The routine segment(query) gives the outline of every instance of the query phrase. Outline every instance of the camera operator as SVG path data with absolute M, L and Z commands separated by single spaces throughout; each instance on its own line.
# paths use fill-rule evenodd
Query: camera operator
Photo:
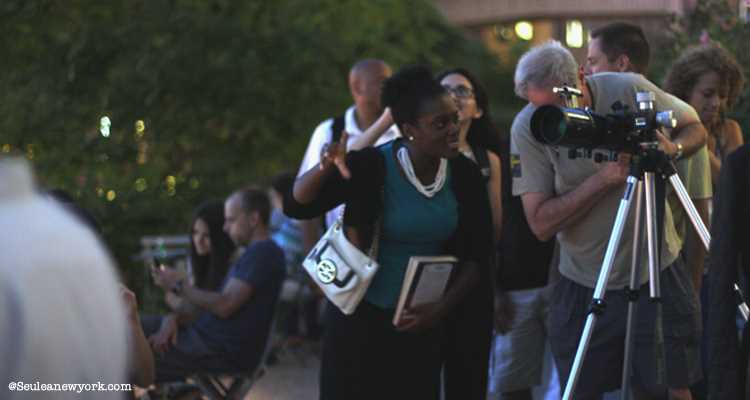
M 529 50 L 519 61 L 515 74 L 516 93 L 530 102 L 515 118 L 511 134 L 511 156 L 513 164 L 513 195 L 520 195 L 531 229 L 541 241 L 556 236 L 560 245 L 560 280 L 556 284 L 550 305 L 550 339 L 562 386 L 567 382 L 580 338 L 629 170 L 630 154 L 619 154 L 617 161 L 598 163 L 589 158 L 569 158 L 567 149 L 544 145 L 534 139 L 530 131 L 530 119 L 536 107 L 546 104 L 559 104 L 563 102 L 552 92 L 553 87 L 576 82 L 578 66 L 570 52 L 557 42 L 549 42 Z M 690 399 L 688 386 L 700 378 L 699 358 L 700 320 L 697 300 L 690 277 L 678 256 L 681 244 L 674 227 L 669 207 L 665 206 L 661 253 L 661 279 L 666 366 L 666 381 L 671 399 Z M 633 207 L 626 223 L 607 287 L 607 309 L 599 318 L 590 341 L 575 395 L 575 399 L 594 399 L 619 387 L 624 349 L 627 300 L 623 289 L 628 285 L 631 261 L 634 216 Z M 677 122 L 672 141 L 657 132 L 660 148 L 667 156 L 690 155 L 705 144 L 706 133 L 695 111 L 684 102 L 664 92 L 639 74 L 625 73 L 603 73 L 584 78 L 578 86 L 583 92 L 582 105 L 600 114 L 609 114 L 617 102 L 636 110 L 636 93 L 642 91 L 654 92 L 658 110 L 674 109 Z M 661 396 L 668 390 L 656 383 L 656 355 L 654 339 L 655 308 L 648 301 L 647 255 L 644 250 L 641 259 L 639 314 L 636 324 L 633 390 L 637 397 Z M 600 370 L 605 365 L 609 368 L 606 374 Z

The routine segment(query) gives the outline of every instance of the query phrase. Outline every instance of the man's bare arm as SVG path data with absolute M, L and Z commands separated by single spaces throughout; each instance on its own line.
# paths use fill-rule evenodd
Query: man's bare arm
M 521 195 L 526 216 L 532 231 L 539 240 L 544 241 L 548 240 L 566 227 L 579 219 L 603 196 L 609 191 L 621 187 L 627 176 L 629 169 L 630 156 L 622 154 L 617 162 L 609 162 L 598 172 L 588 178 L 577 188 L 561 195 L 556 196 L 552 194 L 533 192 Z

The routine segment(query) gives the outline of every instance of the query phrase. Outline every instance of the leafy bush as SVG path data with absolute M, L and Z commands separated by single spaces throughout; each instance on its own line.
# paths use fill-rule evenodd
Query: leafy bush
M 261 183 L 280 170 L 297 168 L 313 127 L 321 120 L 344 110 L 351 102 L 345 78 L 354 60 L 367 57 L 383 58 L 396 67 L 408 63 L 430 63 L 437 69 L 460 65 L 473 69 L 492 88 L 507 96 L 509 74 L 479 43 L 468 41 L 426 1 L 282 0 L 264 1 L 126 0 L 96 1 L 8 0 L 0 4 L 0 50 L 4 60 L 0 83 L 0 151 L 19 152 L 32 159 L 43 185 L 69 190 L 80 204 L 96 215 L 127 282 L 139 290 L 145 276 L 142 265 L 131 258 L 139 249 L 138 239 L 144 235 L 186 233 L 191 210 L 205 198 L 224 198 L 232 189 L 251 182 Z M 109 138 L 99 134 L 99 120 L 106 115 L 112 122 Z

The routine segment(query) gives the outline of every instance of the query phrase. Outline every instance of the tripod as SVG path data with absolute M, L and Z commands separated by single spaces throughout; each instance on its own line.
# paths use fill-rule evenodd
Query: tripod
M 636 207 L 629 298 L 622 391 L 624 400 L 630 399 L 630 367 L 633 349 L 633 327 L 637 311 L 636 302 L 639 283 L 639 273 L 640 249 L 643 239 L 640 234 L 642 214 L 645 206 L 650 298 L 656 305 L 656 323 L 655 327 L 657 350 L 657 373 L 663 373 L 663 336 L 661 326 L 661 297 L 659 281 L 659 260 L 656 217 L 655 180 L 657 173 L 668 177 L 693 226 L 697 231 L 704 245 L 708 248 L 710 236 L 686 191 L 670 160 L 662 151 L 658 150 L 658 142 L 640 143 L 640 151 L 633 158 L 623 197 L 620 202 L 600 273 L 598 278 L 589 312 L 562 399 L 568 400 L 572 399 L 598 316 L 604 313 L 606 307 L 605 296 L 606 288 L 634 195 L 636 196 Z M 645 190 L 645 205 L 643 200 Z

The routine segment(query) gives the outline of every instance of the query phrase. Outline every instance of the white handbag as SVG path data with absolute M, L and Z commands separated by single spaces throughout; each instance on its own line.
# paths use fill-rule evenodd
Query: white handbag
M 380 223 L 376 222 L 375 229 L 369 255 L 365 254 L 347 240 L 344 233 L 342 217 L 340 216 L 321 238 L 304 260 L 302 264 L 304 268 L 330 301 L 334 304 L 345 314 L 349 315 L 353 313 L 364 296 L 379 266 L 376 260 L 379 237 Z

